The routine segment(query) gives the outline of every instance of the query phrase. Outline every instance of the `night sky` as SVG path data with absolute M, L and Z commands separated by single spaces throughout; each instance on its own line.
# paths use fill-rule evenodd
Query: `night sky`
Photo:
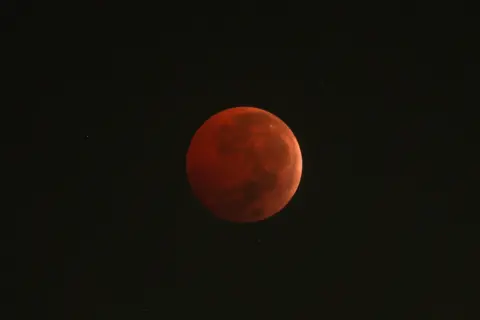
M 469 215 L 468 188 L 479 168 L 472 169 L 475 146 L 468 123 L 473 118 L 463 113 L 465 77 L 460 48 L 463 40 L 443 29 L 437 33 L 431 25 L 415 30 L 402 25 L 387 30 L 371 25 L 316 22 L 301 15 L 294 18 L 230 16 L 217 23 L 198 15 L 167 28 L 167 22 L 145 22 L 152 12 L 125 17 L 133 26 L 118 17 L 115 35 L 109 34 L 113 26 L 98 19 L 89 26 L 80 25 L 81 18 L 52 17 L 48 9 L 31 8 L 10 28 L 13 42 L 22 39 L 22 50 L 15 51 L 16 71 L 12 81 L 23 89 L 15 100 L 33 108 L 27 146 L 33 150 L 27 181 L 33 211 L 21 218 L 18 230 L 21 282 L 32 302 L 25 309 L 69 319 L 146 319 L 155 313 L 166 319 L 194 318 L 205 312 L 219 313 L 224 318 L 252 310 L 251 319 L 264 312 L 289 319 L 358 319 L 366 316 L 377 319 L 462 319 L 467 315 L 465 291 L 474 284 L 464 276 L 475 270 L 476 258 L 469 254 L 477 246 L 478 220 Z M 298 138 L 303 157 L 303 176 L 298 191 L 287 207 L 273 218 L 254 224 L 240 225 L 218 221 L 193 198 L 185 173 L 185 155 L 192 135 L 208 117 L 226 108 L 243 105 L 261 107 L 283 119 Z M 321 17 L 341 14 L 334 10 Z

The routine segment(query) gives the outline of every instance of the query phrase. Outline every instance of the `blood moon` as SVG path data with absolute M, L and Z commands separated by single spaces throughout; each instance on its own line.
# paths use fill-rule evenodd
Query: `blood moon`
M 209 118 L 194 134 L 186 156 L 186 169 L 188 178 L 194 194 L 206 208 L 219 218 L 232 222 L 254 222 L 266 219 L 277 213 L 285 207 L 294 195 L 300 182 L 302 171 L 302 156 L 298 141 L 288 126 L 276 116 L 264 110 L 253 107 L 234 107 L 222 111 Z

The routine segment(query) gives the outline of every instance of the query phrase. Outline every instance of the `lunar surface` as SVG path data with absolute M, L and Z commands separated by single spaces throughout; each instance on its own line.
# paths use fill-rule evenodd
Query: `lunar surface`
M 221 111 L 210 118 L 199 128 L 193 137 L 186 156 L 186 165 L 187 175 L 194 194 L 204 206 L 216 216 L 221 219 L 233 222 L 254 222 L 266 219 L 277 213 L 285 207 L 294 195 L 299 185 L 302 172 L 302 155 L 296 138 L 288 126 L 276 116 L 264 110 L 252 107 L 236 107 Z

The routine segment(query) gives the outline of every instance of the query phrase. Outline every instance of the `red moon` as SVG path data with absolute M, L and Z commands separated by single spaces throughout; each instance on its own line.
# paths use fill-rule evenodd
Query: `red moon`
M 296 138 L 288 126 L 276 116 L 264 110 L 253 107 L 234 107 L 220 112 L 209 118 L 194 134 L 186 156 L 186 169 L 188 178 L 194 194 L 207 209 L 220 219 L 236 223 L 255 222 L 269 218 L 284 208 L 294 195 L 299 185 L 302 172 L 302 157 L 300 148 Z

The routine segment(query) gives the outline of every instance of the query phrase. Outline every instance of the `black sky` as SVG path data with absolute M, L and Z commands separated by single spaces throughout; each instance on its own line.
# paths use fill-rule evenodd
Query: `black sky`
M 421 10 L 410 12 L 416 27 L 394 24 L 389 16 L 381 18 L 383 24 L 355 21 L 344 25 L 333 17 L 344 17 L 342 9 L 332 9 L 317 19 L 302 14 L 294 16 L 232 15 L 214 19 L 198 14 L 175 24 L 165 17 L 156 21 L 148 10 L 117 17 L 111 23 L 93 16 L 91 24 L 82 24 L 79 16 L 53 15 L 48 8 L 18 8 L 9 31 L 18 50 L 12 50 L 12 82 L 22 88 L 15 100 L 21 106 L 31 106 L 31 126 L 26 147 L 33 151 L 26 185 L 31 187 L 25 199 L 32 203 L 33 210 L 19 220 L 19 264 L 25 291 L 32 299 L 26 310 L 42 310 L 65 319 L 137 319 L 165 312 L 167 306 L 177 308 L 172 318 L 195 317 L 197 302 L 205 311 L 229 315 L 252 309 L 282 314 L 289 319 L 351 319 L 366 316 L 381 319 L 463 319 L 468 314 L 466 293 L 475 283 L 464 275 L 474 271 L 477 260 L 470 253 L 477 245 L 478 224 L 467 201 L 478 169 L 472 169 L 475 146 L 468 123 L 474 119 L 464 111 L 467 62 L 463 58 L 464 35 L 449 28 L 437 29 L 425 21 Z M 194 131 L 210 116 L 224 108 L 248 104 L 268 110 L 283 119 L 297 136 L 303 154 L 304 170 L 299 190 L 287 208 L 272 219 L 252 225 L 233 225 L 216 220 L 192 197 L 185 174 L 185 154 Z

